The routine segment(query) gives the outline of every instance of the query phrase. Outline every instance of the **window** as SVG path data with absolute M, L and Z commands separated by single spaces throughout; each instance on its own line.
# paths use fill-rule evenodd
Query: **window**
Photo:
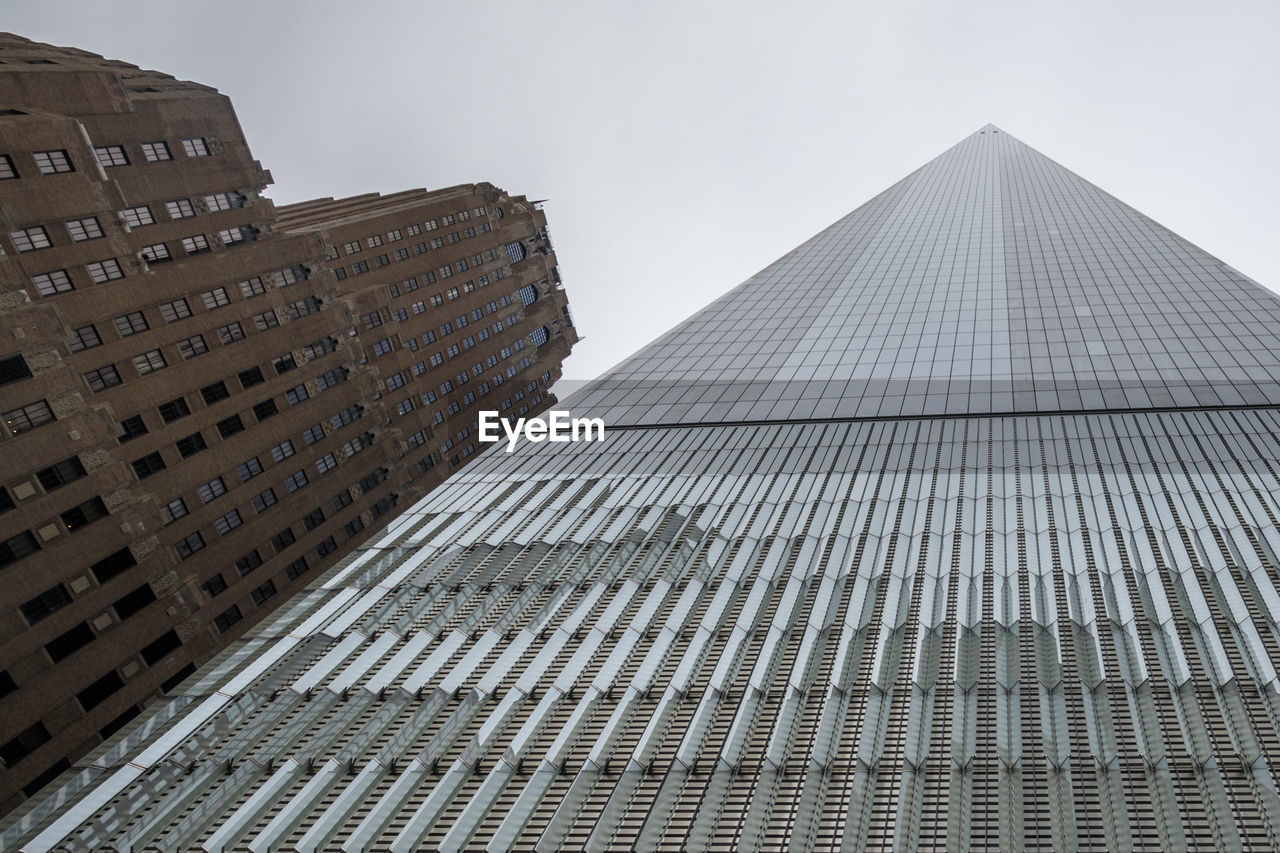
M 425 434 L 421 429 L 409 437 L 408 444 L 410 449 L 416 448 L 422 446 L 425 442 Z
M 108 515 L 108 510 L 100 497 L 96 496 L 60 514 L 61 518 L 68 531 L 73 531 L 81 528 Z
M 167 261 L 173 259 L 165 243 L 157 243 L 142 248 L 138 253 L 139 257 L 149 263 L 157 263 Z
M 147 225 L 154 224 L 155 221 L 149 206 L 145 205 L 120 210 L 120 216 L 130 228 L 135 228 Z
M 432 366 L 439 366 L 443 364 L 444 358 L 441 353 L 435 353 L 430 356 L 430 362 Z
M 199 496 L 204 503 L 208 503 L 220 496 L 226 493 L 227 490 L 224 482 L 221 477 L 217 477 L 197 487 L 197 492 Z
M 0 180 L 15 179 L 20 177 L 13 164 L 12 160 L 8 155 L 0 154 Z
M 158 162 L 171 160 L 172 156 L 166 142 L 162 141 L 155 142 L 146 142 L 142 143 L 142 148 L 146 162 Z
M 247 299 L 266 294 L 267 289 L 264 283 L 260 277 L 255 277 L 238 282 L 243 298 Z
M 348 377 L 348 372 L 346 368 L 335 368 L 317 377 L 316 382 L 320 391 L 326 390 L 344 382 Z
M 270 538 L 275 551 L 278 553 L 284 550 L 296 540 L 296 536 L 290 528 L 286 528 Z
M 309 567 L 305 557 L 300 557 L 289 564 L 286 568 L 286 575 L 290 581 L 294 580 L 306 572 Z
M 300 469 L 287 477 L 284 481 L 285 488 L 291 493 L 305 486 L 309 482 L 304 470 Z
M 234 605 L 214 618 L 214 624 L 220 633 L 224 633 L 230 629 L 233 625 L 242 619 L 242 615 L 238 606 Z
M 210 597 L 215 597 L 226 590 L 229 587 L 220 572 L 202 584 L 202 588 L 208 593 Z
M 373 347 L 373 352 L 375 357 L 378 357 L 389 354 L 392 350 L 392 346 L 390 340 L 386 338 L 376 341 Z
M 411 224 L 405 227 L 406 233 L 410 236 L 417 236 L 421 234 L 421 227 L 416 224 Z
M 65 224 L 68 234 L 74 242 L 81 242 L 94 239 L 102 238 L 104 234 L 97 218 L 92 216 L 83 218 L 68 220 Z
M 190 414 L 190 410 L 188 405 L 183 397 L 179 397 L 160 405 L 158 410 L 164 422 L 169 423 L 186 416 Z
M 261 422 L 279 413 L 275 400 L 270 398 L 254 405 L 252 410 L 257 421 Z
M 138 311 L 114 317 L 113 322 L 118 333 L 122 337 L 127 337 L 148 330 L 149 326 L 143 313 Z
M 188 510 L 183 500 L 178 498 L 160 507 L 161 514 L 166 524 L 171 523 L 188 514 Z
M 115 366 L 111 364 L 87 372 L 83 375 L 90 388 L 97 393 L 121 384 L 121 380 Z
M 192 217 L 196 215 L 193 205 L 189 200 L 183 199 L 166 202 L 165 207 L 170 218 L 175 220 L 185 218 Z
M 264 563 L 258 551 L 255 548 L 243 556 L 237 559 L 235 563 L 237 570 L 241 576 L 245 576 Z
M 200 388 L 203 399 L 207 405 L 211 405 L 229 397 L 230 393 L 225 383 L 221 381 Z
M 309 395 L 304 385 L 299 385 L 286 390 L 286 398 L 289 405 L 296 405 L 308 399 Z
M 68 292 L 74 289 L 66 270 L 57 270 L 46 273 L 33 275 L 32 279 L 38 293 L 43 296 L 50 296 L 57 293 Z
M 192 316 L 190 308 L 185 298 L 181 298 L 170 302 L 161 304 L 160 309 L 162 317 L 165 321 L 171 323 Z
M 304 430 L 303 436 L 307 445 L 311 445 L 324 438 L 324 430 L 322 424 L 316 424 Z
M 8 358 L 0 359 L 0 387 L 31 377 L 32 373 L 22 355 L 16 355 Z
M 270 452 L 274 460 L 278 463 L 286 459 L 295 454 L 295 450 L 290 440 L 286 440 L 271 448 Z
M 26 252 L 48 247 L 52 245 L 43 226 L 33 226 L 10 232 L 15 248 L 19 252 Z
M 216 212 L 243 207 L 247 198 L 239 192 L 222 192 L 205 196 L 204 200 L 210 212 Z
M 324 522 L 325 518 L 325 514 L 321 508 L 318 507 L 314 509 L 303 518 L 304 527 L 309 531 L 314 529 Z
M 279 321 L 274 310 L 269 310 L 253 316 L 253 320 L 258 331 L 266 331 L 271 328 L 279 326 Z
M 344 281 L 348 276 L 347 272 L 345 267 L 338 266 L 338 267 L 333 268 L 333 274 L 338 281 Z
M 214 525 L 219 535 L 225 535 L 243 523 L 243 522 L 238 510 L 232 509 L 215 520 Z
M 23 531 L 0 543 L 0 567 L 6 566 L 41 549 L 33 534 L 28 531 Z
M 271 506 L 278 502 L 273 489 L 269 488 L 254 497 L 251 503 L 256 512 L 261 513 Z
M 29 624 L 34 625 L 71 602 L 72 598 L 66 587 L 62 583 L 57 585 L 21 605 L 20 609 Z
M 178 348 L 183 359 L 189 359 L 208 352 L 208 348 L 202 335 L 197 335 L 178 341 Z
M 132 357 L 132 363 L 140 376 L 163 368 L 167 366 L 166 361 L 162 353 L 157 348 Z
M 59 149 L 46 151 L 33 152 L 33 157 L 38 169 L 41 174 L 49 174 L 73 172 L 74 170 L 66 150 Z
M 372 235 L 366 239 L 366 246 L 371 249 L 383 245 L 383 238 L 379 235 Z
M 362 316 L 363 325 L 365 330 L 369 330 L 383 324 L 383 319 L 378 311 L 374 311 Z
M 374 259 L 374 267 L 381 267 L 389 265 L 390 261 L 389 257 L 386 253 L 377 255 Z
M 453 275 L 453 270 L 451 266 L 446 265 L 440 267 L 438 271 L 439 277 L 441 279 L 447 279 Z
M 101 585 L 138 564 L 129 548 L 125 547 L 109 555 L 90 566 L 90 570 Z
M 189 157 L 205 157 L 211 155 L 204 138 L 186 138 L 181 140 L 184 153 Z
M 291 285 L 303 280 L 307 277 L 308 271 L 304 266 L 299 265 L 278 270 L 271 274 L 281 288 L 282 287 Z
M 353 422 L 362 415 L 362 411 L 359 405 L 348 407 L 330 417 L 331 426 L 336 430 Z
M 367 433 L 343 443 L 342 449 L 346 457 L 350 458 L 373 444 L 373 436 Z
M 71 456 L 43 469 L 38 470 L 35 475 L 44 490 L 50 492 L 62 486 L 86 476 L 86 471 L 78 456 Z
M 362 261 L 357 261 L 352 264 L 352 270 L 354 275 L 359 275 L 368 272 L 369 268 L 368 262 L 361 260 Z
M 395 261 L 403 261 L 408 259 L 409 255 L 408 249 L 404 248 L 398 248 L 392 253 Z
M 178 440 L 175 445 L 180 454 L 183 458 L 187 458 L 207 448 L 207 443 L 199 431 Z
M 202 303 L 206 310 L 213 310 L 230 304 L 230 300 L 225 288 L 219 287 L 203 292 L 201 296 Z
M 336 460 L 334 453 L 328 453 L 316 460 L 315 465 L 317 473 L 322 475 L 338 466 Z
M 331 500 L 335 511 L 339 511 L 352 503 L 354 499 L 348 489 L 344 489 Z
M 257 239 L 258 233 L 257 229 L 250 226 L 239 226 L 229 229 L 222 229 L 218 231 L 218 238 L 224 246 L 231 246 L 239 243 Z
M 287 317 L 291 320 L 296 320 L 308 315 L 319 311 L 322 306 L 321 300 L 314 297 L 307 297 L 307 298 L 290 303 L 284 306 L 284 310 Z
M 143 648 L 141 654 L 149 666 L 153 666 L 170 653 L 181 646 L 181 641 L 175 631 L 170 630 Z M 194 667 L 190 665 L 181 670 L 162 685 L 165 690 L 170 689 L 178 684 L 189 674 L 194 671 Z M 177 682 L 173 682 L 173 678 L 178 678 Z
M 216 423 L 216 427 L 220 435 L 224 439 L 229 438 L 236 434 L 245 430 L 245 427 L 239 415 L 233 415 Z
M 344 243 L 344 250 L 348 255 L 360 252 L 362 248 L 358 240 Z
M 430 240 L 430 244 L 432 249 L 439 249 L 443 248 L 444 242 L 443 238 L 435 237 Z
M 204 547 L 204 543 L 203 538 L 199 532 L 195 532 L 181 540 L 175 544 L 175 549 L 179 557 L 184 560 L 189 558 Z
M 386 383 L 387 391 L 393 391 L 398 389 L 404 385 L 405 381 L 401 373 L 397 373 L 387 378 Z
M 348 539 L 362 531 L 365 526 L 362 518 L 356 517 L 344 525 L 344 531 Z
M 278 376 L 279 375 L 294 369 L 297 367 L 296 361 L 291 353 L 286 353 L 273 360 L 273 368 Z
M 237 473 L 242 483 L 245 482 L 263 473 L 263 468 L 257 456 L 253 457 L 237 467 Z
M 397 405 L 397 413 L 402 416 L 409 414 L 413 410 L 414 406 L 412 398 L 406 398 Z
M 218 337 L 222 344 L 226 345 L 243 339 L 246 336 L 241 325 L 238 321 L 221 326 L 217 330 Z
M 182 245 L 185 252 L 190 255 L 211 251 L 211 247 L 205 235 L 197 234 L 182 239 Z
M 120 422 L 120 426 L 122 434 L 118 437 L 118 442 L 123 443 L 132 439 L 149 433 L 145 423 L 140 415 L 136 415 L 125 419 Z
M 244 390 L 266 381 L 260 368 L 255 366 L 239 372 L 238 380 Z
M 251 592 L 251 598 L 256 605 L 261 605 L 268 599 L 276 594 L 276 589 L 274 583 L 269 580 Z
M 333 536 L 329 536 L 316 547 L 316 554 L 322 558 L 337 550 L 336 542 Z

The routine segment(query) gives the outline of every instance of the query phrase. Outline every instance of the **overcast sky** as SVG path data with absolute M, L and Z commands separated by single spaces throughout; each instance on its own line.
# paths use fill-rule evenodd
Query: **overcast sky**
M 221 0 L 217 2 L 7 2 L 0 26 L 35 40 L 74 46 L 213 86 L 231 97 L 252 149 L 277 181 L 267 193 L 278 202 L 484 181 L 546 202 L 548 221 L 577 325 L 584 338 L 564 367 L 566 378 L 589 379 L 984 124 L 992 122 L 1260 282 L 1280 289 L 1280 166 L 1276 158 L 1280 119 L 1280 4 L 1272 2 L 921 2 L 502 2 Z

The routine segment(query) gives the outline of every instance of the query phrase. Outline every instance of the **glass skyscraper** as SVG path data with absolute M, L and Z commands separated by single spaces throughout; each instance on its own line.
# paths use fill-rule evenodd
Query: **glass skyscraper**
M 38 796 L 0 834 L 3 849 L 410 850 L 426 849 L 1273 850 L 1279 837 L 1280 662 L 1280 298 L 994 127 L 987 126 L 813 238 L 565 401 L 576 416 L 603 416 L 610 428 L 605 442 L 521 444 L 512 455 L 493 450 L 404 514 L 390 528 Z

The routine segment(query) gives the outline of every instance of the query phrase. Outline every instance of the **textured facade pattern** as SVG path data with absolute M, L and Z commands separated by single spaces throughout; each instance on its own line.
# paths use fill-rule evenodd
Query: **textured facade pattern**
M 988 125 L 836 223 L 638 352 L 583 391 L 574 402 L 617 425 L 751 422 L 835 418 L 1105 410 L 1280 403 L 1280 298 L 1008 134 Z
M 0 839 L 4 849 L 412 850 L 477 848 L 664 849 L 1271 849 L 1276 833 L 1280 638 L 1280 412 L 1253 410 L 617 431 L 603 445 L 528 446 L 514 459 L 491 453 L 396 521 L 385 535 L 275 617 L 253 639 L 185 685 L 153 719 L 89 761 Z

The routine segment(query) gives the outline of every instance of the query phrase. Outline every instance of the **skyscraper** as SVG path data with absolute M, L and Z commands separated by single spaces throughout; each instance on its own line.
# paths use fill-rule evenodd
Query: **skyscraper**
M 279 604 L 473 457 L 479 407 L 524 415 L 550 406 L 547 388 L 576 337 L 539 205 L 485 183 L 276 207 L 261 194 L 271 176 L 254 160 L 229 100 L 217 90 L 87 53 L 0 33 L 0 313 L 8 330 L 0 355 L 0 525 L 0 814 L 136 717 L 141 705 L 177 684 Z
M 807 849 L 1268 850 L 1279 829 L 1275 768 L 1280 756 L 1280 529 L 1280 298 L 997 129 L 986 126 L 681 324 L 566 402 L 575 413 L 606 418 L 606 442 L 525 444 L 510 455 L 492 451 L 409 511 L 270 622 L 50 788 L 47 797 L 0 833 L 0 846 L 36 852 L 65 843 L 126 849 Z

